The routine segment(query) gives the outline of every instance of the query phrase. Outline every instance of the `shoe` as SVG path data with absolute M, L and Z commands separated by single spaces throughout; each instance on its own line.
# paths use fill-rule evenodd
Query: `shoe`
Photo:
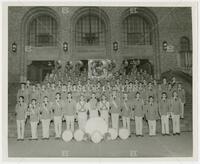
M 168 136 L 172 136 L 170 134 L 166 134 Z
M 17 139 L 17 141 L 21 141 L 21 139 Z
M 139 135 L 142 137 L 144 137 L 144 135 Z
M 165 136 L 165 134 L 162 134 L 162 136 Z
M 175 134 L 177 133 L 173 133 L 173 136 L 177 135 Z
M 180 133 L 178 133 L 176 134 L 180 136 Z

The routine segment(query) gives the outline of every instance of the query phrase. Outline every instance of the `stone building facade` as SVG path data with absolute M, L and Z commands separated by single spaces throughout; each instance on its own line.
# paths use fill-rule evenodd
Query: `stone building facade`
M 187 7 L 102 7 L 57 7 L 34 7 L 28 6 L 26 7 L 14 6 L 8 8 L 8 62 L 8 77 L 10 83 L 15 82 L 23 81 L 27 79 L 28 74 L 33 73 L 28 70 L 29 66 L 35 61 L 42 62 L 59 60 L 63 63 L 69 60 L 74 61 L 88 59 L 114 59 L 119 65 L 122 60 L 131 58 L 138 59 L 146 59 L 153 65 L 154 75 L 158 80 L 162 73 L 172 69 L 178 69 L 184 71 L 191 71 L 192 65 L 192 21 L 191 8 Z M 51 19 L 54 24 L 54 29 L 50 30 L 55 32 L 53 37 L 56 37 L 55 44 L 39 46 L 31 43 L 31 36 L 37 34 L 32 34 L 30 29 L 35 25 L 33 21 L 39 17 L 44 15 Z M 99 28 L 103 30 L 103 35 L 101 34 L 88 33 L 88 36 L 85 36 L 86 41 L 93 42 L 97 39 L 96 34 L 102 41 L 102 45 L 78 44 L 77 40 L 81 38 L 78 35 L 77 29 L 81 30 L 81 26 L 85 23 L 76 24 L 80 21 L 87 22 L 85 18 L 89 15 L 88 20 L 94 22 L 98 20 L 102 27 L 98 25 L 91 28 Z M 127 41 L 127 37 L 129 29 L 127 28 L 136 28 L 136 26 L 144 28 L 143 32 L 145 38 L 150 37 L 150 39 L 143 40 L 141 44 L 137 44 L 137 41 L 131 39 Z M 44 34 L 39 36 L 38 42 L 45 42 L 45 38 L 48 41 L 53 39 Z M 12 46 L 14 42 L 17 46 L 17 52 L 12 52 Z M 68 48 L 67 52 L 63 50 L 63 43 L 67 43 Z M 112 50 L 115 42 L 119 45 L 117 50 Z M 132 20 L 132 15 L 138 23 L 131 22 L 132 26 L 128 20 Z M 164 50 L 163 43 L 167 43 L 167 50 Z M 133 34 L 137 39 L 137 33 Z M 40 27 L 37 24 L 36 30 Z

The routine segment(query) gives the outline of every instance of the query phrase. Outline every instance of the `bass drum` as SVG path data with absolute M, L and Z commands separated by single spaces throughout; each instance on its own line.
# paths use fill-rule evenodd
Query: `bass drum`
M 91 136 L 91 139 L 94 143 L 98 144 L 96 143 L 100 143 L 103 138 L 102 134 L 98 131 L 94 131 Z
M 72 132 L 70 131 L 72 130 L 65 130 L 62 135 L 63 140 L 66 142 L 68 142 L 72 140 L 73 136 Z
M 84 137 L 84 133 L 83 130 L 79 129 L 77 129 L 74 133 L 74 137 L 76 141 L 82 141 Z
M 109 135 L 108 140 L 115 140 L 117 138 L 118 134 L 117 135 L 117 130 L 113 128 L 109 128 L 108 131 Z
M 119 137 L 124 140 L 128 138 L 129 136 L 129 130 L 126 128 L 123 128 L 119 129 Z

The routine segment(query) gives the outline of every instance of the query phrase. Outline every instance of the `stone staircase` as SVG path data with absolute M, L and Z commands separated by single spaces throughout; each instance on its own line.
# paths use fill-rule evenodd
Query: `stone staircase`
M 184 87 L 186 91 L 186 99 L 184 119 L 181 119 L 181 131 L 187 132 L 191 132 L 192 130 L 192 88 L 191 83 L 180 77 L 177 77 L 177 79 L 183 81 Z M 12 137 L 16 138 L 17 134 L 16 124 L 16 120 L 14 110 L 16 99 L 16 94 L 18 89 L 18 85 L 16 84 L 9 84 L 9 88 L 8 93 L 9 93 L 8 98 L 8 123 L 8 137 Z M 26 138 L 30 138 L 31 136 L 31 132 L 30 123 L 28 119 L 25 126 L 25 136 Z M 147 134 L 148 132 L 148 126 L 146 121 L 144 119 L 143 124 L 143 130 L 144 134 Z M 51 122 L 50 127 L 50 136 L 54 136 L 54 127 L 53 122 Z M 161 122 L 159 119 L 157 122 L 157 133 L 161 133 Z M 42 129 L 41 122 L 38 126 L 38 136 L 41 137 L 42 135 Z M 131 132 L 134 133 L 135 133 L 135 122 L 133 121 L 131 121 Z M 170 132 L 172 132 L 172 122 L 170 118 Z M 66 128 L 66 124 L 64 120 L 62 128 L 63 130 Z M 122 121 L 120 121 L 120 128 L 122 125 Z M 75 124 L 75 128 L 77 128 L 77 121 Z

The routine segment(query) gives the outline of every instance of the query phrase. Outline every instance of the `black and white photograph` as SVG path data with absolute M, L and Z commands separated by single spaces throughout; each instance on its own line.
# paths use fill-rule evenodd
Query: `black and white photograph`
M 194 36 L 194 21 L 198 21 L 194 16 L 194 6 L 186 4 L 172 5 L 143 5 L 132 2 L 127 5 L 119 4 L 91 5 L 77 4 L 67 5 L 49 2 L 41 6 L 39 2 L 31 5 L 19 0 L 18 4 L 6 4 L 7 18 L 6 25 L 7 37 L 6 44 L 7 52 L 3 54 L 7 61 L 7 105 L 2 113 L 6 113 L 3 124 L 6 128 L 7 158 L 82 158 L 135 158 L 139 159 L 146 158 L 184 158 L 192 159 L 196 153 L 196 134 L 195 121 L 197 117 L 197 107 L 194 103 L 194 76 L 193 62 L 196 58 L 194 51 Z

